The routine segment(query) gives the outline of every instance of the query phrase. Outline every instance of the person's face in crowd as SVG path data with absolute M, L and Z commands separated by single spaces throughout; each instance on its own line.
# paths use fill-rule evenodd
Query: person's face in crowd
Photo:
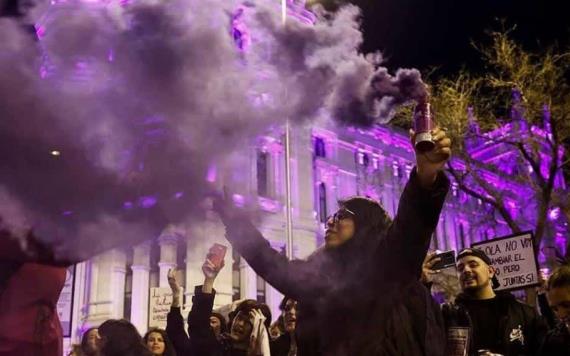
M 217 338 L 220 335 L 221 331 L 221 321 L 215 316 L 210 316 L 209 322 L 210 320 L 210 326 Z
M 237 342 L 243 342 L 249 338 L 253 328 L 248 315 L 241 312 L 237 314 L 232 323 L 230 333 L 233 340 Z
M 551 288 L 547 293 L 548 300 L 551 308 L 558 318 L 565 323 L 567 327 L 570 327 L 570 286 L 565 286 L 567 287 Z
M 473 291 L 488 288 L 492 288 L 492 278 L 494 275 L 494 269 L 479 258 L 474 256 L 466 256 L 459 259 L 457 263 L 457 268 L 462 290 L 467 291 Z
M 147 348 L 151 351 L 154 356 L 160 356 L 164 354 L 166 345 L 164 340 L 162 336 L 159 332 L 152 332 L 148 335 L 147 340 Z
M 345 208 L 340 208 L 335 214 L 327 219 L 325 237 L 325 246 L 328 248 L 334 248 L 340 246 L 353 237 L 355 232 L 354 213 Z
M 286 303 L 285 305 L 284 312 L 284 320 L 285 330 L 290 333 L 294 332 L 296 327 L 297 313 L 297 302 L 293 300 L 289 299 Z
M 99 334 L 98 329 L 93 329 L 91 330 L 90 330 L 87 336 L 87 347 L 89 352 L 95 352 L 100 349 L 99 344 L 100 346 L 100 339 L 101 339 Z

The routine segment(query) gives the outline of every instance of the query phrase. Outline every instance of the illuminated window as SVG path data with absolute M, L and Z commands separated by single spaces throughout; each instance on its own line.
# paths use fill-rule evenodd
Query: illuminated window
M 326 187 L 324 183 L 320 183 L 318 186 L 318 191 L 319 213 L 319 218 L 320 222 L 325 223 L 327 218 L 327 204 L 326 191 Z
M 268 197 L 268 169 L 269 153 L 262 151 L 257 151 L 257 191 L 259 196 L 263 196 Z
M 314 153 L 316 157 L 326 157 L 326 148 L 325 143 L 323 139 L 319 137 L 316 137 L 314 143 Z

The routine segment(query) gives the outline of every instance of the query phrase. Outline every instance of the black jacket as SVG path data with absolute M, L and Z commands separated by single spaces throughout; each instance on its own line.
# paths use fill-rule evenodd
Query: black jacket
M 291 335 L 286 332 L 274 340 L 270 341 L 270 348 L 271 356 L 288 356 L 291 346 Z
M 499 323 L 500 335 L 496 336 L 502 340 L 501 344 L 503 348 L 505 356 L 518 356 L 535 355 L 537 354 L 545 334 L 547 330 L 547 326 L 543 318 L 539 316 L 535 309 L 528 305 L 519 301 L 511 294 L 507 292 L 497 292 L 496 297 L 500 303 L 501 314 L 496 316 Z M 454 305 L 445 305 L 443 314 L 446 326 L 462 326 L 473 327 L 469 313 L 466 306 L 471 300 L 464 294 L 460 294 L 457 298 Z M 477 355 L 476 346 L 471 342 L 470 349 L 470 355 Z M 473 336 L 470 341 L 474 341 Z M 522 338 L 520 333 L 522 330 Z
M 180 312 L 180 308 L 172 308 L 168 314 L 166 331 L 174 346 L 178 356 L 246 356 L 246 351 L 233 349 L 231 343 L 228 338 L 217 339 L 213 331 L 210 326 L 210 317 L 212 312 L 215 296 L 215 290 L 210 294 L 202 293 L 202 286 L 196 286 L 192 300 L 192 307 L 188 316 L 188 337 L 184 331 L 184 323 Z
M 539 356 L 570 356 L 570 334 L 567 328 L 563 323 L 559 323 L 556 327 L 547 334 L 542 344 L 540 349 Z
M 441 325 L 437 326 L 439 309 L 434 307 L 427 291 L 418 281 L 421 271 L 421 265 L 425 256 L 449 187 L 449 182 L 443 173 L 439 174 L 433 189 L 428 190 L 421 188 L 414 168 L 400 199 L 397 215 L 392 223 L 388 221 L 381 231 L 373 233 L 359 229 L 357 235 L 337 249 L 320 249 L 306 260 L 290 261 L 273 249 L 248 219 L 240 216 L 221 216 L 227 231 L 227 238 L 255 271 L 282 293 L 298 301 L 297 324 L 298 356 L 314 355 L 412 355 L 405 350 L 417 350 L 413 355 L 443 355 L 444 341 Z

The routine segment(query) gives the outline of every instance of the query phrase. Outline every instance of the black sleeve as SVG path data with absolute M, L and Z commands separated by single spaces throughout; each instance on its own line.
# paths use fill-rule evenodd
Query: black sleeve
M 539 353 L 540 348 L 543 343 L 548 331 L 548 326 L 544 318 L 539 315 L 535 310 L 535 309 L 531 307 L 531 311 L 532 315 L 530 319 L 528 335 L 529 335 L 529 348 L 533 355 L 535 355 Z
M 190 351 L 190 344 L 189 339 L 184 330 L 184 321 L 182 316 L 180 307 L 171 307 L 169 312 L 167 315 L 167 321 L 166 332 L 169 338 L 172 342 L 177 354 L 182 355 L 187 355 Z
M 410 178 L 400 198 L 397 214 L 385 238 L 378 246 L 375 260 L 377 264 L 375 269 L 379 278 L 378 282 L 397 279 L 397 282 L 405 284 L 420 278 L 422 264 L 427 252 L 432 235 L 437 225 L 450 184 L 449 180 L 443 172 L 439 173 L 433 186 L 429 190 L 421 187 L 417 174 L 416 167 L 411 173 Z
M 245 259 L 257 274 L 282 293 L 296 300 L 305 300 L 315 298 L 325 290 L 324 279 L 310 261 L 295 260 L 291 261 L 271 247 L 269 243 L 245 216 L 231 218 L 220 216 L 226 227 L 226 237 L 232 245 Z
M 188 334 L 190 338 L 192 350 L 194 351 L 196 355 L 209 355 L 215 352 L 220 346 L 210 326 L 210 322 L 209 322 L 213 307 L 215 296 L 215 292 L 208 294 L 202 292 L 202 286 L 196 286 L 193 298 L 192 299 L 192 307 L 188 316 Z
M 548 303 L 548 301 L 545 293 L 542 293 L 537 295 L 539 309 L 540 309 L 541 314 L 546 322 L 550 330 L 556 327 L 556 319 L 553 312 Z

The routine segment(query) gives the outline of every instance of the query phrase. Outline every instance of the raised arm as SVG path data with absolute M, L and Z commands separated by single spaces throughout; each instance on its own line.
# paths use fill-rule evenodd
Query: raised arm
M 283 294 L 290 296 L 296 300 L 304 300 L 318 296 L 324 287 L 323 281 L 310 261 L 303 261 L 299 260 L 291 261 L 271 247 L 269 243 L 242 212 L 238 210 L 228 198 L 218 197 L 215 201 L 214 206 L 226 228 L 226 237 L 233 246 L 255 271 L 259 275 Z
M 190 342 L 188 336 L 184 330 L 184 321 L 181 312 L 180 294 L 181 288 L 176 279 L 176 269 L 172 269 L 168 271 L 168 281 L 172 291 L 173 299 L 170 310 L 167 316 L 167 320 L 166 331 L 178 354 L 187 354 L 190 349 Z
M 377 264 L 376 269 L 380 278 L 397 278 L 397 282 L 404 283 L 420 278 L 422 263 L 427 253 L 431 237 L 437 225 L 450 184 L 449 180 L 442 171 L 450 155 L 451 142 L 443 130 L 436 128 L 433 132 L 433 137 L 436 144 L 434 150 L 426 153 L 416 152 L 417 166 L 412 171 L 408 182 L 401 196 L 396 216 L 385 238 L 380 244 L 377 251 L 375 260 Z

